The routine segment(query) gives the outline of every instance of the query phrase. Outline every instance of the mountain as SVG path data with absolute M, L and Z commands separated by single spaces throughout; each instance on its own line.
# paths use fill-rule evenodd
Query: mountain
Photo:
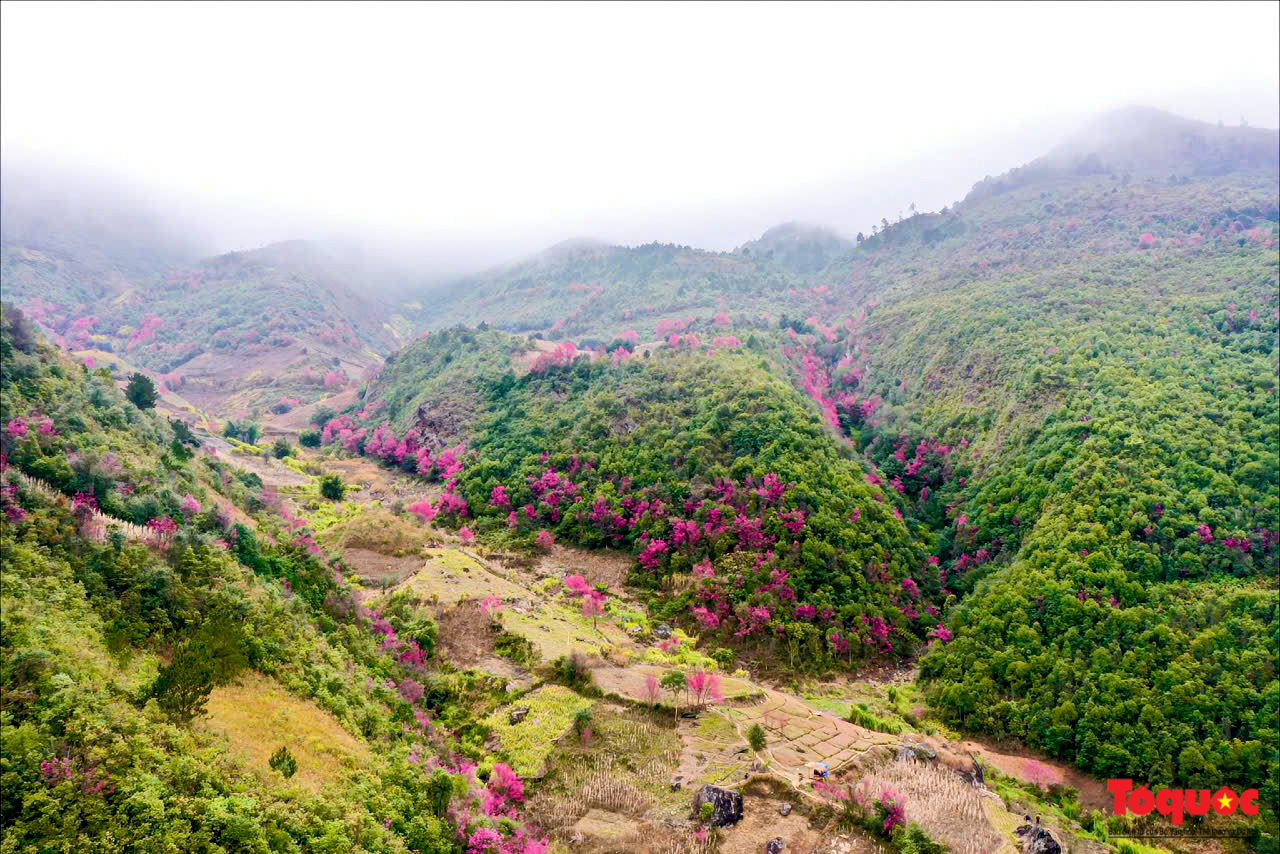
M 476 325 L 483 322 L 511 332 L 538 332 L 553 338 L 588 336 L 603 341 L 630 329 L 648 340 L 656 335 L 657 322 L 661 317 L 701 312 L 708 315 L 735 301 L 739 308 L 770 310 L 794 281 L 781 267 L 740 255 L 710 252 L 677 245 L 655 243 L 632 247 L 612 246 L 594 241 L 564 242 L 528 260 L 463 278 L 442 289 L 422 296 L 418 324 L 432 330 L 459 324 Z
M 6 234 L 4 246 L 6 295 L 64 346 L 97 363 L 146 370 L 192 405 L 239 415 L 274 407 L 283 400 L 310 401 L 344 387 L 381 363 L 381 356 L 408 340 L 411 325 L 396 309 L 368 296 L 361 270 L 334 259 L 313 243 L 295 241 L 198 260 L 184 260 L 181 255 L 147 250 L 152 244 L 124 242 L 74 222 L 51 239 L 39 238 L 38 221 Z
M 224 410 L 261 406 L 282 389 L 313 389 L 299 446 L 224 439 L 165 420 L 122 396 L 109 374 L 48 347 L 7 305 L 2 331 L 6 545 L 4 679 L 4 830 L 35 851 L 69 827 L 121 837 L 137 828 L 149 847 L 544 852 L 543 841 L 598 850 L 758 850 L 761 822 L 807 844 L 907 850 L 1004 850 L 1020 815 L 1038 815 L 1064 849 L 1123 851 L 1166 818 L 1112 816 L 1107 777 L 1166 787 L 1257 792 L 1258 814 L 1210 815 L 1195 827 L 1273 851 L 1280 805 L 1280 598 L 1280 148 L 1276 131 L 1216 127 L 1144 109 L 1106 115 L 1037 160 L 980 183 L 958 205 L 881 223 L 852 244 L 812 226 L 781 225 L 729 254 L 661 244 L 623 247 L 580 238 L 425 293 L 403 313 L 364 297 L 362 269 L 302 241 L 184 263 L 92 297 L 93 317 L 27 299 L 27 308 L 68 345 L 106 344 Z M 689 824 L 689 796 L 705 784 L 737 788 L 751 821 L 719 829 Z M 321 366 L 333 371 L 341 399 L 314 388 Z M 137 823 L 139 803 L 182 819 Z M 811 787 L 805 781 L 820 756 L 831 774 Z
M 653 587 L 659 611 L 702 629 L 704 643 L 752 645 L 758 612 L 779 638 L 809 632 L 808 607 L 829 615 L 805 661 L 820 668 L 852 647 L 867 660 L 926 647 L 920 673 L 931 704 L 952 725 L 1024 742 L 1100 775 L 1197 786 L 1221 779 L 1256 786 L 1275 804 L 1277 716 L 1275 573 L 1280 554 L 1279 406 L 1280 162 L 1276 131 L 1216 127 L 1139 109 L 1107 117 L 1042 159 L 980 184 L 958 206 L 890 223 L 804 280 L 742 254 L 736 278 L 670 277 L 673 269 L 725 258 L 673 247 L 591 248 L 586 256 L 470 280 L 493 326 L 573 335 L 580 344 L 510 362 L 510 374 L 474 380 L 477 413 L 465 438 L 478 456 L 457 479 L 455 491 L 499 542 L 543 525 L 557 538 L 591 546 L 615 540 L 636 555 L 635 583 Z M 799 512 L 792 534 L 762 523 L 778 538 L 768 557 L 749 540 L 701 538 L 711 506 L 745 526 L 751 515 L 722 496 L 756 488 L 768 467 L 795 484 L 778 509 Z M 369 390 L 398 428 L 409 428 L 403 378 L 431 351 L 437 365 L 468 358 L 454 337 L 404 351 Z M 851 454 L 872 488 L 870 505 L 827 463 L 838 490 L 786 461 L 802 446 L 808 459 Z M 659 275 L 685 302 L 657 304 L 638 335 L 619 337 L 620 317 Z M 548 331 L 552 285 L 585 280 L 596 295 Z M 584 486 L 545 505 L 541 476 Z M 745 552 L 778 576 L 746 574 L 733 557 Z M 795 443 L 816 421 L 825 426 L 823 448 Z M 869 509 L 895 510 L 909 536 L 894 540 L 895 521 Z M 626 266 L 639 258 L 660 259 L 658 275 Z M 751 407 L 765 397 L 780 408 L 767 414 Z M 759 317 L 765 304 L 783 315 L 774 323 Z M 808 411 L 786 402 L 793 393 L 809 398 Z M 367 408 L 371 436 L 383 414 Z M 655 500 L 663 512 L 632 516 Z M 1224 666 L 1226 644 L 1242 667 Z M 513 509 L 488 497 L 496 486 Z M 789 391 L 767 383 L 789 376 Z M 538 342 L 507 344 L 512 354 Z
M 1133 178 L 1158 178 L 1177 181 L 1199 176 L 1224 176 L 1231 173 L 1268 175 L 1274 168 L 1279 142 L 1277 131 L 1240 126 L 1228 127 L 1183 118 L 1153 108 L 1133 107 L 1104 114 L 1043 157 L 996 178 L 988 177 L 974 186 L 967 199 L 1005 192 L 1017 186 L 1064 177 L 1103 174 L 1122 176 L 1125 182 Z
M 125 291 L 133 281 L 153 277 L 165 269 L 193 262 L 200 256 L 200 239 L 169 225 L 163 217 L 126 187 L 109 185 L 81 176 L 30 170 L 6 165 L 0 175 L 0 266 L 7 300 L 22 304 L 36 298 L 69 307 L 87 306 Z
M 853 249 L 855 244 L 824 227 L 797 223 L 785 223 L 769 229 L 758 239 L 745 243 L 734 250 L 735 254 L 767 260 L 789 272 L 801 275 L 820 272 L 835 258 Z

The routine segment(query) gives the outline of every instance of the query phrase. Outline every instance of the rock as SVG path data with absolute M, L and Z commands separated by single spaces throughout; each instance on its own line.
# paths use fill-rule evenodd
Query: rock
M 734 824 L 741 820 L 743 813 L 743 796 L 738 792 L 711 785 L 704 785 L 693 798 L 693 817 L 700 817 L 702 805 L 708 802 L 714 806 L 709 824 L 718 827 Z
M 681 789 L 682 785 L 681 781 L 677 779 L 672 781 L 671 786 L 671 791 L 677 791 Z
M 780 837 L 776 837 L 767 843 L 766 850 L 766 854 L 781 854 L 785 845 L 784 840 Z
M 1061 854 L 1062 850 L 1060 845 L 1046 828 L 1040 825 L 1025 824 L 1014 831 L 1015 836 L 1019 838 L 1019 848 L 1022 854 Z
M 902 742 L 896 746 L 898 760 L 934 761 L 937 755 L 933 749 L 923 744 L 911 742 Z
M 630 636 L 635 637 L 641 635 L 644 630 L 640 625 L 632 625 L 626 628 L 626 633 Z
M 793 808 L 792 804 L 788 802 L 782 805 L 779 810 L 779 814 L 784 817 L 788 816 L 791 812 Z
M 672 633 L 671 627 L 664 623 L 662 623 L 655 627 L 652 632 L 654 636 L 660 639 L 667 639 L 671 637 Z
M 526 718 L 530 710 L 529 706 L 521 706 L 511 710 L 509 714 L 509 723 L 512 725 L 518 724 Z

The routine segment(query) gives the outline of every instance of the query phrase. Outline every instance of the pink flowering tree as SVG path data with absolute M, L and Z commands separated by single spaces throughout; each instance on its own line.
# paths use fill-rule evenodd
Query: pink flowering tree
M 698 670 L 688 676 L 688 689 L 692 702 L 700 706 L 721 701 L 725 698 L 721 691 L 719 675 L 711 674 Z
M 592 619 L 593 629 L 596 629 L 596 621 L 604 612 L 607 596 L 601 592 L 596 590 L 592 590 L 582 597 L 582 603 L 581 607 L 583 616 Z
M 656 705 L 661 695 L 661 687 L 658 678 L 652 674 L 645 674 L 643 694 L 645 700 L 651 708 Z
M 1047 789 L 1056 782 L 1058 782 L 1058 776 L 1051 767 L 1035 759 L 1026 759 L 1023 763 L 1022 775 L 1024 779 L 1041 789 Z

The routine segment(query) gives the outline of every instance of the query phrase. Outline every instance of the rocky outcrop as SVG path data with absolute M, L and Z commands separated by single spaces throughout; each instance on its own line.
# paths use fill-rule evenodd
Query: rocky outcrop
M 693 814 L 695 818 L 700 816 L 703 804 L 710 803 L 713 807 L 709 824 L 718 827 L 734 824 L 741 820 L 743 813 L 743 796 L 738 792 L 711 785 L 704 785 L 693 798 Z
M 1018 845 L 1022 854 L 1061 854 L 1062 850 L 1060 845 L 1046 828 L 1038 824 L 1025 824 L 1013 831 L 1018 838 Z

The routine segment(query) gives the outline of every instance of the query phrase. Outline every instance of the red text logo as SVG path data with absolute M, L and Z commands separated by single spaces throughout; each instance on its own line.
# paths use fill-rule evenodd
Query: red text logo
M 1259 791 L 1253 788 L 1244 790 L 1238 796 L 1234 790 L 1224 786 L 1211 794 L 1209 789 L 1161 789 L 1155 793 L 1144 787 L 1134 788 L 1132 779 L 1110 779 L 1106 788 L 1113 794 L 1113 813 L 1120 816 L 1129 813 L 1139 816 L 1146 816 L 1154 809 L 1162 815 L 1169 816 L 1174 825 L 1182 825 L 1184 814 L 1203 817 L 1211 810 L 1220 815 L 1231 815 L 1238 810 L 1247 816 L 1255 816 L 1258 811 L 1256 801 Z

